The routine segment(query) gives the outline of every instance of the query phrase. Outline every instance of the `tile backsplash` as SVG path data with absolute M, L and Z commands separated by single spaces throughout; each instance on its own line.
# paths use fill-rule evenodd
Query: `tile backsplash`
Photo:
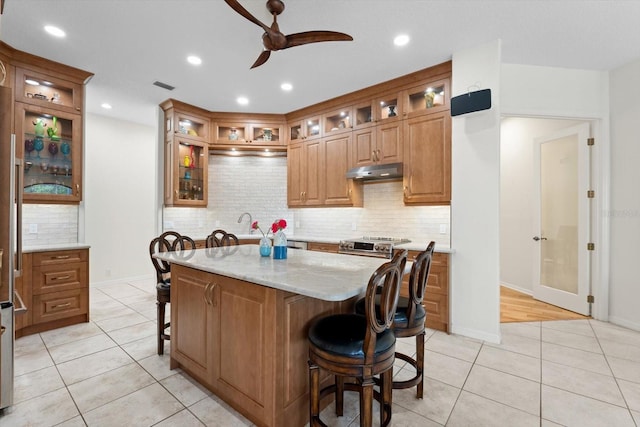
M 77 205 L 28 204 L 24 204 L 22 211 L 22 226 L 23 234 L 22 239 L 24 247 L 46 245 L 53 245 L 78 242 L 78 223 L 79 209 Z
M 287 160 L 282 157 L 251 157 L 209 156 L 209 202 L 207 208 L 165 208 L 163 212 L 164 230 L 173 229 L 196 238 L 203 238 L 217 227 L 240 235 L 249 232 L 249 221 L 246 215 L 241 224 L 237 221 L 243 212 L 249 212 L 254 220 L 267 227 L 277 218 L 285 218 L 289 224 L 287 233 L 315 237 L 346 238 L 367 235 L 405 237 L 415 240 L 434 240 L 438 245 L 450 247 L 450 206 L 405 206 L 403 202 L 402 181 L 367 183 L 364 188 L 364 208 L 311 208 L 289 209 L 287 205 Z

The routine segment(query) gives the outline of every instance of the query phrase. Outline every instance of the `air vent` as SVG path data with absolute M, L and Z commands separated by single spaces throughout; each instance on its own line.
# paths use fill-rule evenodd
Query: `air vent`
M 171 91 L 175 89 L 175 87 L 159 81 L 156 81 L 152 84 L 154 85 L 167 90 Z

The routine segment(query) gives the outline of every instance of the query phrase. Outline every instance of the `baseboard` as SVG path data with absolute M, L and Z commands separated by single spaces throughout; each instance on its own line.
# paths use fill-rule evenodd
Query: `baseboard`
M 493 334 L 487 333 L 483 331 L 467 328 L 456 328 L 453 324 L 451 327 L 451 333 L 460 335 L 485 341 L 490 343 L 499 344 L 501 343 L 501 334 Z
M 608 321 L 610 323 L 630 329 L 636 331 L 640 331 L 640 325 L 639 323 L 630 321 L 616 316 L 611 316 L 610 314 Z

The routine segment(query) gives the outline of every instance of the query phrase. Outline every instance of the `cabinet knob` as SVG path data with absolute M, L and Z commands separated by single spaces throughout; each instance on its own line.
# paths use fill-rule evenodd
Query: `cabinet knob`
M 79 197 L 80 195 L 80 185 L 78 184 L 76 184 L 76 196 Z

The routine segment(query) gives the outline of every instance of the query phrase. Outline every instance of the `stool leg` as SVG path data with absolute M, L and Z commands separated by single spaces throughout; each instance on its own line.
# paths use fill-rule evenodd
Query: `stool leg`
M 335 383 L 336 387 L 335 394 L 335 404 L 336 412 L 335 410 L 337 416 L 343 416 L 344 396 L 344 377 L 335 374 Z
M 319 367 L 310 361 L 308 362 L 309 368 L 309 383 L 310 389 L 309 393 L 310 405 L 310 427 L 319 426 L 319 402 L 320 398 L 319 393 Z
M 164 339 L 161 337 L 164 332 L 165 316 L 165 303 L 161 302 L 157 302 L 157 355 L 164 355 Z
M 391 419 L 392 407 L 392 391 L 393 373 L 393 369 L 389 369 L 380 375 L 381 381 L 381 388 L 382 402 L 380 402 L 380 421 L 381 425 L 389 425 Z
M 360 394 L 360 427 L 371 427 L 373 414 L 372 415 L 373 405 L 373 397 L 374 395 L 373 390 L 374 384 L 373 378 L 369 377 L 370 378 L 364 378 L 362 382 L 362 390 Z
M 417 385 L 417 398 L 422 399 L 423 397 L 424 371 L 424 343 L 425 333 L 423 332 L 416 336 L 416 345 L 417 351 L 416 358 L 417 370 L 417 374 L 420 378 L 420 381 Z

